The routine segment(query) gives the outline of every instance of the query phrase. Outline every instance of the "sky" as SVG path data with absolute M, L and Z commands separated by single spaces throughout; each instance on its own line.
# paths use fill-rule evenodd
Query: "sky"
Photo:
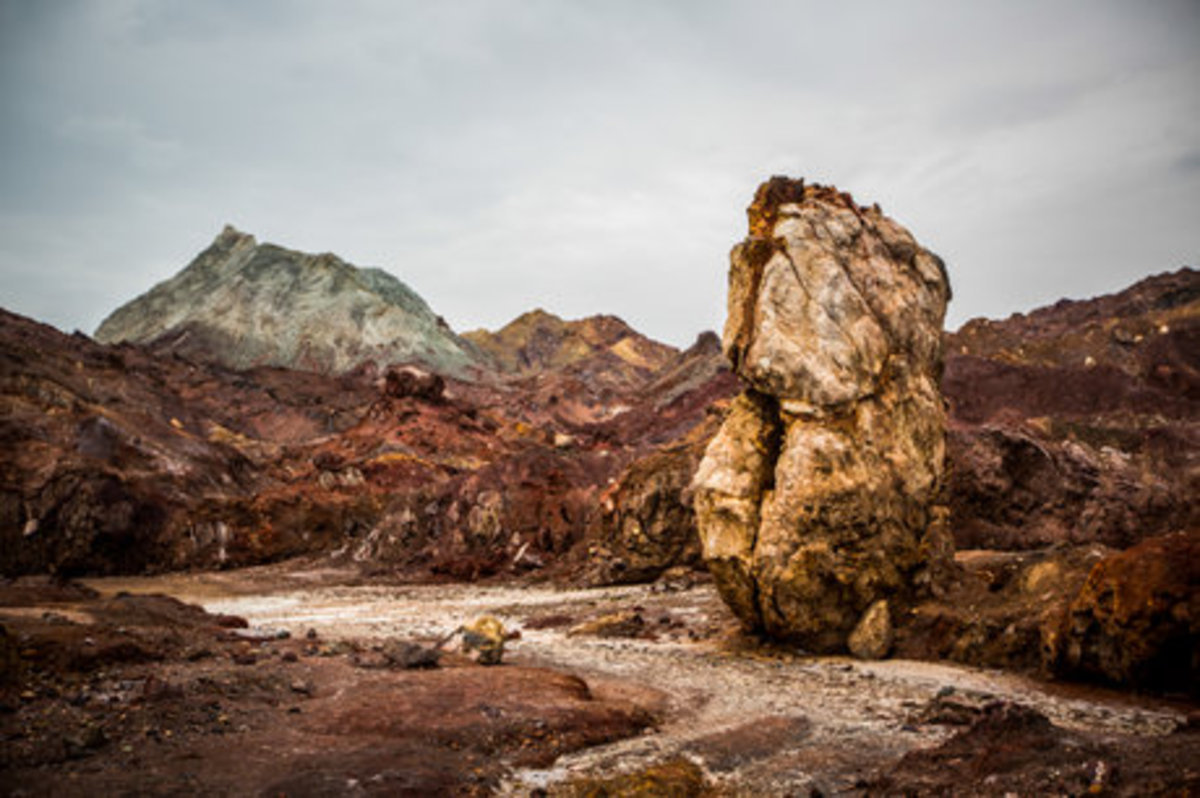
M 746 234 L 745 210 L 758 183 L 775 173 L 835 185 L 865 204 L 876 203 L 946 261 L 954 291 L 947 326 L 1117 290 L 1145 276 L 1200 263 L 1200 0 L 939 2 L 757 2 L 753 0 L 378 0 L 0 0 L 0 306 L 68 330 L 91 332 L 110 311 L 183 268 L 228 222 L 262 240 L 389 270 L 421 294 L 456 330 L 494 328 L 537 306 L 567 318 L 612 312 L 652 337 L 681 346 L 723 324 L 729 248 Z

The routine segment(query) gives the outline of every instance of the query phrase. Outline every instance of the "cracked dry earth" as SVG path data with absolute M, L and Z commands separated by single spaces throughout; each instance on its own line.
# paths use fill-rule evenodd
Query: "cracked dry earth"
M 835 795 L 909 790 L 872 780 L 907 753 L 940 745 L 971 723 L 984 706 L 1002 699 L 1035 709 L 1055 724 L 1050 736 L 1079 751 L 1062 794 L 1108 791 L 1114 766 L 1071 735 L 1086 732 L 1089 740 L 1140 741 L 1152 757 L 1157 740 L 1179 740 L 1188 725 L 1188 706 L 1097 689 L 1047 684 L 1011 674 L 943 664 L 897 660 L 862 662 L 836 657 L 815 658 L 752 645 L 737 635 L 736 624 L 709 583 L 672 590 L 657 586 L 564 590 L 542 587 L 458 585 L 386 586 L 337 586 L 315 572 L 293 574 L 261 593 L 234 573 L 90 583 L 104 590 L 163 591 L 217 613 L 243 616 L 254 627 L 283 628 L 299 639 L 312 632 L 329 641 L 437 640 L 479 615 L 493 615 L 521 635 L 507 645 L 504 667 L 544 668 L 579 676 L 598 694 L 625 698 L 652 712 L 656 722 L 633 736 L 510 767 L 488 787 L 510 795 L 568 794 L 573 795 L 641 794 L 659 784 L 661 794 Z M 1002 778 L 959 764 L 961 758 L 941 761 L 952 787 L 933 785 L 924 794 L 1013 794 Z M 1182 794 L 1196 785 L 1196 774 L 1168 762 L 1169 778 L 1140 786 L 1184 784 Z M 685 768 L 687 789 L 662 787 L 654 768 Z M 643 787 L 612 781 L 621 773 L 650 773 Z M 1048 776 L 1043 773 L 1012 784 L 1043 792 Z M 1123 794 L 1141 794 L 1135 774 L 1126 766 Z M 1191 732 L 1182 757 L 1200 751 Z M 998 730 L 1002 750 L 1009 730 Z

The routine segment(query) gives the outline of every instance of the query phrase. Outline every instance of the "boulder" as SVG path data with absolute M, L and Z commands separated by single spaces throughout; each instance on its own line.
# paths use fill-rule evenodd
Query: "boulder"
M 414 397 L 429 402 L 436 403 L 444 401 L 445 381 L 440 375 L 409 366 L 389 368 L 384 377 L 384 392 L 386 396 L 394 398 Z
M 886 598 L 898 612 L 928 580 L 929 552 L 947 550 L 925 539 L 936 518 L 933 505 L 943 479 L 945 410 L 938 387 L 942 361 L 941 327 L 950 290 L 943 262 L 876 207 L 860 208 L 846 193 L 785 178 L 773 178 L 760 187 L 748 211 L 750 235 L 731 252 L 728 312 L 722 347 L 748 389 L 735 400 L 691 483 L 704 556 L 723 596 L 745 627 L 822 652 L 840 652 L 870 606 Z
M 1096 563 L 1070 608 L 1059 637 L 1057 671 L 1065 676 L 1087 678 L 1124 686 L 1200 693 L 1200 530 L 1150 538 L 1128 550 L 1110 555 Z

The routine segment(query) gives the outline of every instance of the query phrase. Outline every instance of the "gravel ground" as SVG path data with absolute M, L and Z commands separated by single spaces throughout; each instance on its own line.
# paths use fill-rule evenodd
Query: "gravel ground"
M 1051 685 L 1011 674 L 943 664 L 898 660 L 862 662 L 844 658 L 814 658 L 778 649 L 765 652 L 745 645 L 711 584 L 670 591 L 651 586 L 572 590 L 532 587 L 458 585 L 349 587 L 324 585 L 330 574 L 297 572 L 262 593 L 252 593 L 253 578 L 213 576 L 93 582 L 104 590 L 161 590 L 216 612 L 244 616 L 255 626 L 284 628 L 299 636 L 313 628 L 326 639 L 440 638 L 480 615 L 493 615 L 522 635 L 508 645 L 506 661 L 568 670 L 605 689 L 637 689 L 665 693 L 662 722 L 652 733 L 561 757 L 549 770 L 517 770 L 503 791 L 523 795 L 581 777 L 617 774 L 681 756 L 700 765 L 716 785 L 754 793 L 853 793 L 878 766 L 917 748 L 929 748 L 950 736 L 957 729 L 917 719 L 939 696 L 973 707 L 1001 698 L 1034 707 L 1059 726 L 1094 733 L 1162 735 L 1184 721 L 1183 713 L 1171 704 L 1102 690 Z M 599 620 L 599 632 L 572 632 L 579 624 Z M 637 616 L 632 635 L 619 622 Z

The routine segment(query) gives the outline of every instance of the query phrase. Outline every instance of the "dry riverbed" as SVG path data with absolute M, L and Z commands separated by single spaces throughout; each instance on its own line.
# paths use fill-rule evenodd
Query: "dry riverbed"
M 710 584 L 562 590 L 542 586 L 345 584 L 352 574 L 326 568 L 275 569 L 88 582 L 103 595 L 165 593 L 214 613 L 246 618 L 252 629 L 287 631 L 290 641 L 320 640 L 323 654 L 351 651 L 346 669 L 330 670 L 337 657 L 308 658 L 301 647 L 296 665 L 278 665 L 268 654 L 258 667 L 304 670 L 316 696 L 303 713 L 366 726 L 371 735 L 386 737 L 391 725 L 362 719 L 389 710 L 353 701 L 351 693 L 384 696 L 386 675 L 351 667 L 391 640 L 434 642 L 481 615 L 493 615 L 520 636 L 507 644 L 505 666 L 487 669 L 448 655 L 439 671 L 477 691 L 529 689 L 527 684 L 492 686 L 472 673 L 533 674 L 533 684 L 561 673 L 582 680 L 603 721 L 579 716 L 580 724 L 611 723 L 611 732 L 584 739 L 567 720 L 546 733 L 558 742 L 523 757 L 504 747 L 471 749 L 470 740 L 449 741 L 475 753 L 466 759 L 482 774 L 475 786 L 447 782 L 447 791 L 553 794 L 782 794 L 937 793 L 971 794 L 1111 792 L 1129 794 L 1197 788 L 1198 738 L 1188 705 L 1095 689 L 1052 685 L 1011 674 L 941 664 L 896 660 L 872 662 L 807 657 L 791 650 L 759 647 L 742 637 Z M 370 782 L 323 766 L 296 780 L 279 782 L 291 794 L 370 794 Z M 304 740 L 303 730 L 249 723 L 247 750 L 288 744 L 317 758 L 320 747 Z M 537 711 L 496 698 L 452 710 L 536 718 Z M 390 688 L 414 691 L 426 672 L 408 672 Z M 239 795 L 238 785 L 218 780 L 219 789 Z M 311 791 L 316 782 L 345 790 Z M 466 726 L 462 734 L 494 733 Z M 356 682 L 364 672 L 377 682 Z M 969 750 L 953 755 L 966 738 Z M 330 730 L 309 726 L 318 737 Z

